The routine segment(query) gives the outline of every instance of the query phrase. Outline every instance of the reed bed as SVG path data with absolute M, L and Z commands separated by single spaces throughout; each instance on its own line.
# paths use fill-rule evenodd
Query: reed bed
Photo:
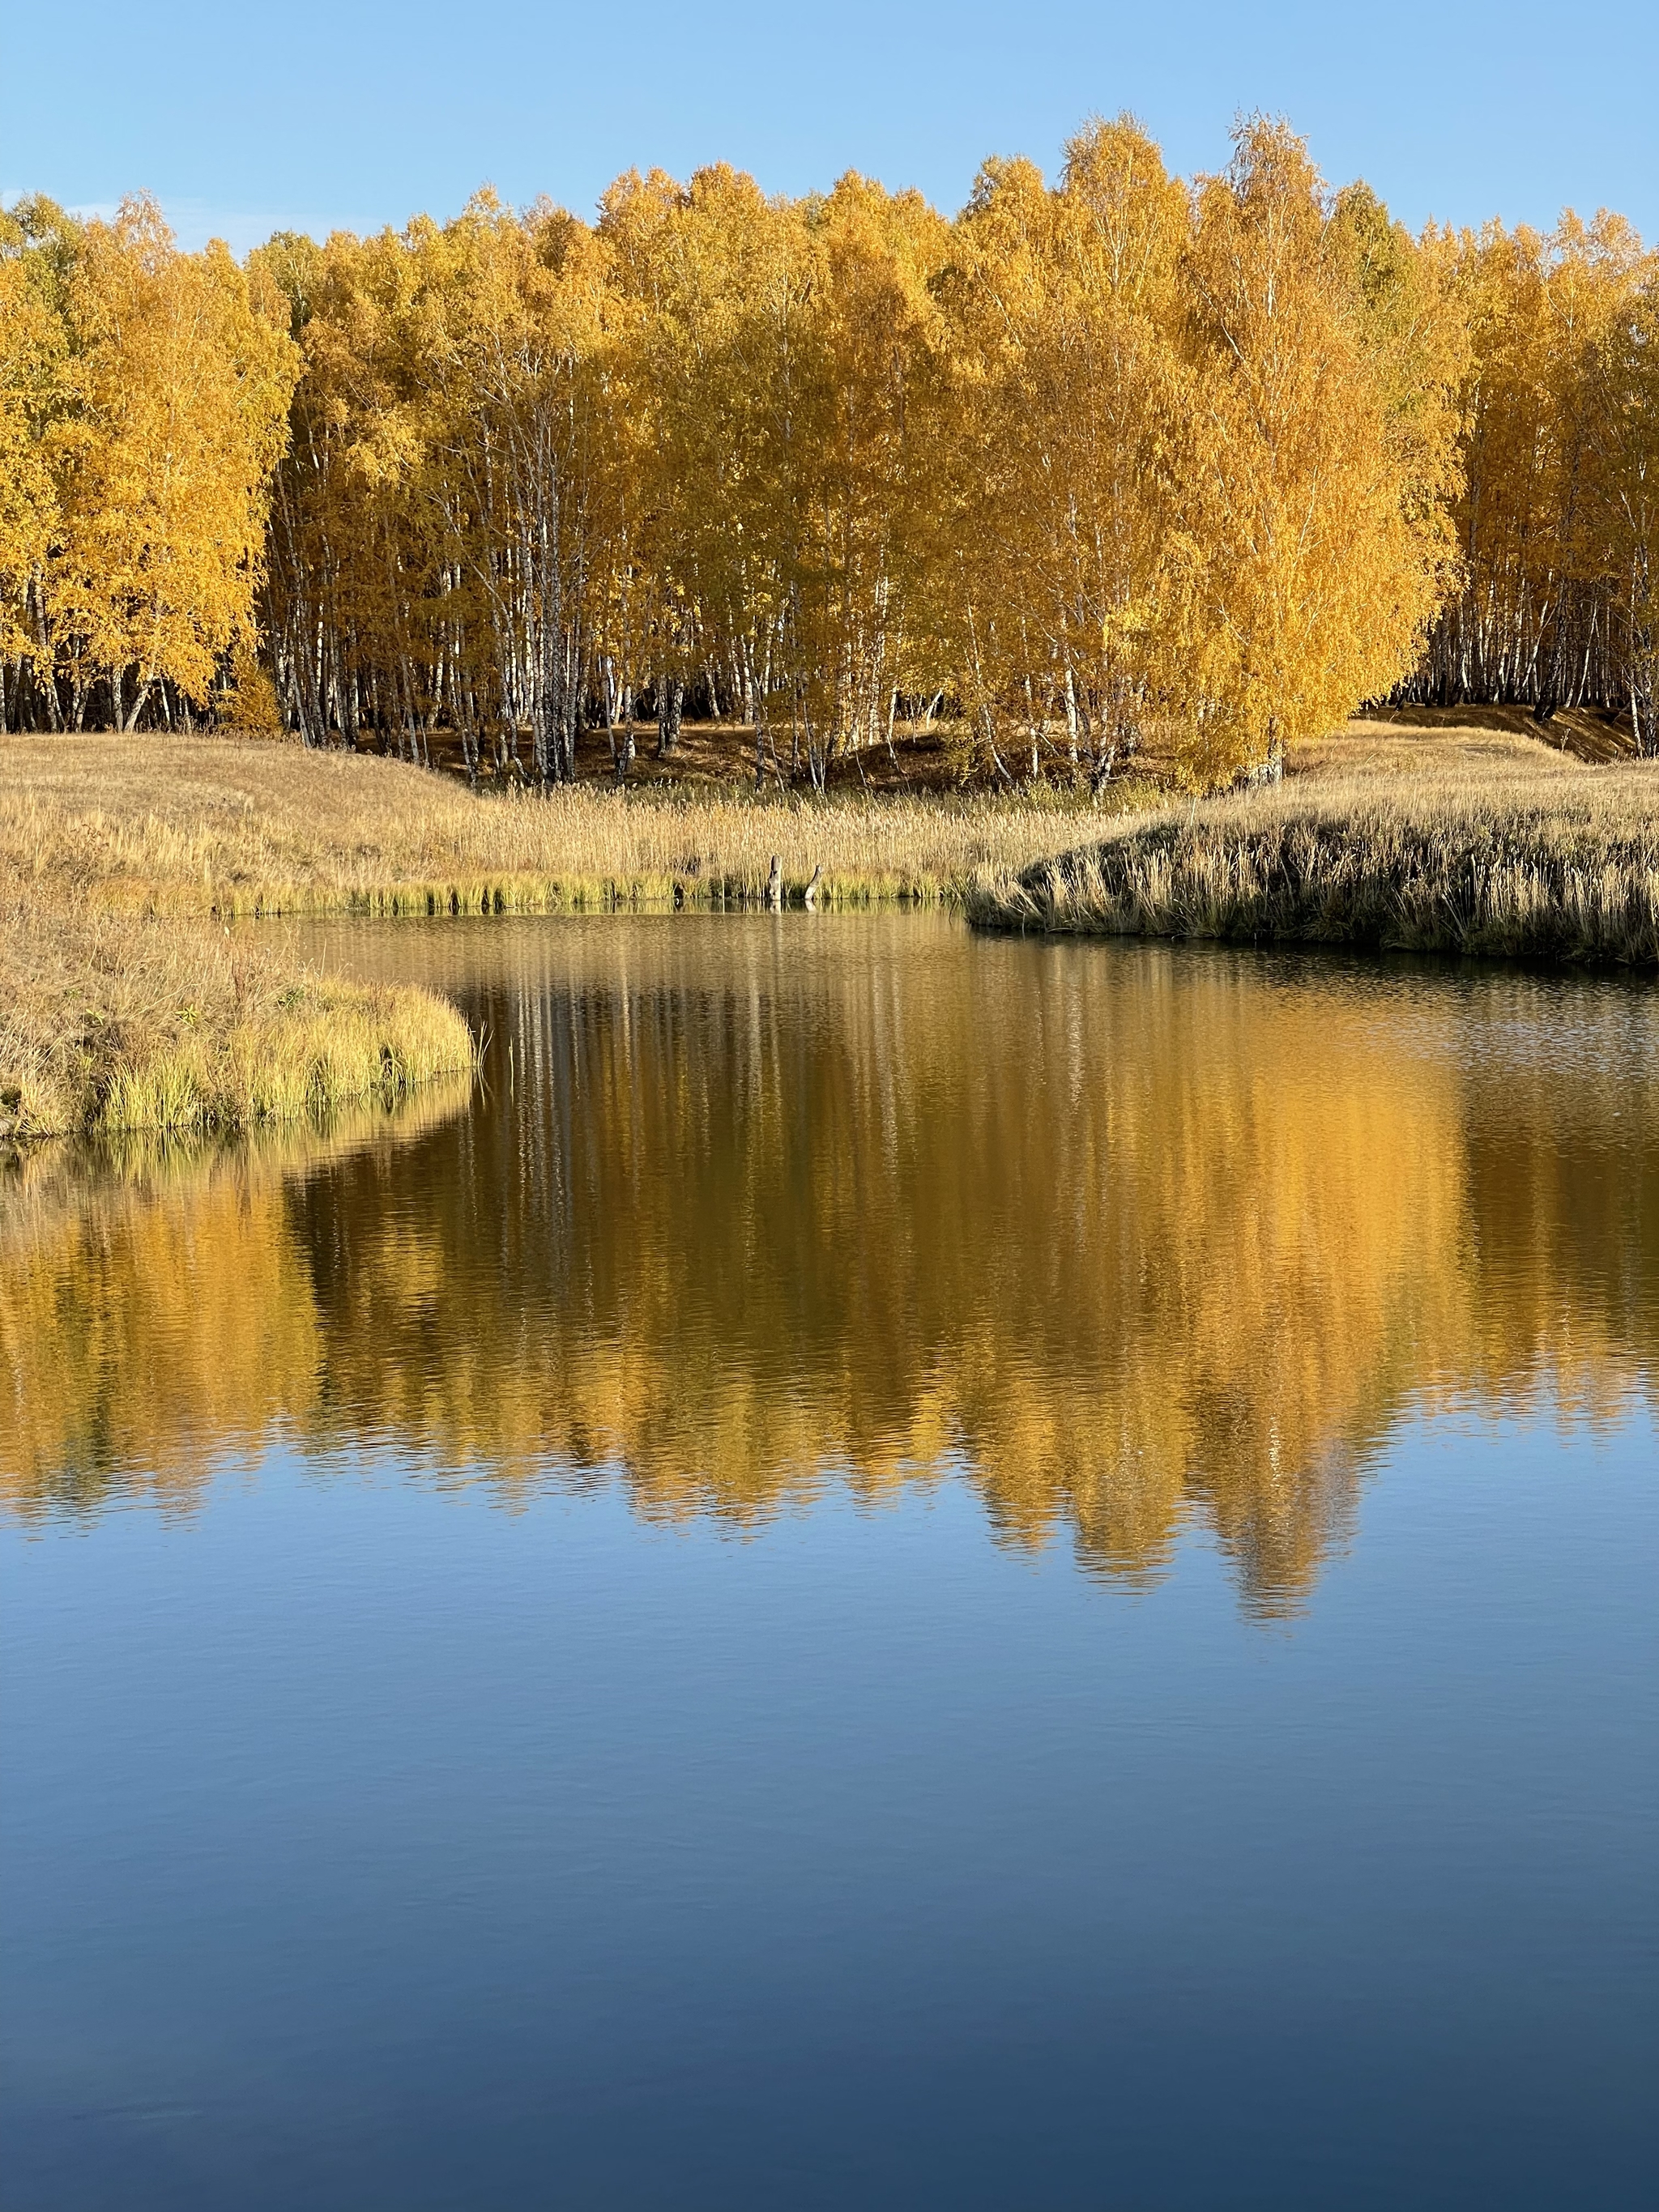
M 351 1100 L 395 1094 L 440 1075 L 471 1069 L 476 1046 L 463 1017 L 443 1000 L 416 988 L 362 985 L 319 974 L 199 921 L 107 915 L 36 898 L 0 911 L 0 1137 L 15 1139 L 76 1132 L 230 1130 L 325 1115 Z
M 969 917 L 980 927 L 1061 933 L 1336 943 L 1378 947 L 1652 963 L 1659 960 L 1659 764 L 1622 768 L 1460 769 L 1396 783 L 1377 777 L 1334 777 L 1156 812 L 1018 872 L 981 875 L 968 895 Z
M 526 912 L 741 903 L 761 898 L 776 854 L 786 903 L 800 903 L 815 875 L 822 904 L 958 902 L 976 867 L 1015 868 L 1098 831 L 1103 812 L 1073 795 L 757 798 L 735 791 L 608 790 L 585 786 L 479 795 L 404 763 L 256 742 L 106 735 L 10 738 L 0 743 L 0 873 L 30 894 L 133 913 L 216 915 Z M 1110 793 L 1106 815 L 1135 801 Z

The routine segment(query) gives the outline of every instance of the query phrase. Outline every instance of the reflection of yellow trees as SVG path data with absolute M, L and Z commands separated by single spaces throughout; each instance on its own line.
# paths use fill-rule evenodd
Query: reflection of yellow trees
M 1573 1416 L 1601 1423 L 1625 1411 L 1633 1390 L 1649 1383 L 1659 1338 L 1659 1006 L 1651 990 L 1609 985 L 1596 994 L 1540 980 L 1513 991 L 1549 1041 L 1546 1050 L 1527 1050 L 1505 1024 L 1498 1047 L 1469 1075 L 1466 1172 L 1480 1295 L 1468 1317 L 1468 1344 L 1441 1379 L 1453 1389 L 1511 1399 L 1533 1397 L 1542 1386 Z
M 249 1438 L 277 1418 L 318 1447 L 382 1434 L 430 1467 L 477 1469 L 508 1495 L 547 1476 L 620 1468 L 643 1512 L 752 1521 L 835 1479 L 871 1499 L 959 1464 L 1008 1540 L 1030 1545 L 1068 1528 L 1091 1566 L 1136 1577 L 1157 1570 L 1184 1520 L 1209 1528 L 1260 1607 L 1292 1603 L 1347 1522 L 1357 1472 L 1399 1413 L 1425 1395 L 1529 1392 L 1546 1382 L 1593 1407 L 1650 1355 L 1659 1275 L 1650 1002 L 1626 986 L 1413 976 L 1181 951 L 968 941 L 949 928 L 897 919 L 890 926 L 607 922 L 387 940 L 475 1004 L 495 1039 L 490 1103 L 398 1146 L 355 1149 L 305 1175 L 222 1166 L 186 1195 L 119 1191 L 85 1203 L 68 1240 L 4 1263 L 11 1387 L 74 1397 L 0 1455 L 13 1486 L 89 1481 L 98 1467 L 195 1467 L 210 1442 Z M 152 1397 L 149 1381 L 185 1308 L 206 1314 L 204 1344 Z
M 21 1511 L 102 1503 L 113 1470 L 161 1502 L 188 1503 L 226 1451 L 256 1444 L 276 1422 L 306 1419 L 313 1406 L 323 1365 L 318 1316 L 305 1255 L 291 1237 L 283 1195 L 289 1176 L 362 1149 L 368 1156 L 465 1104 L 467 1085 L 434 1087 L 392 1113 L 368 1106 L 340 1116 L 327 1133 L 288 1128 L 220 1150 L 139 1134 L 103 1148 L 94 1161 L 62 1146 L 32 1154 L 0 1188 L 0 1395 L 7 1417 L 0 1439 L 0 1485 Z

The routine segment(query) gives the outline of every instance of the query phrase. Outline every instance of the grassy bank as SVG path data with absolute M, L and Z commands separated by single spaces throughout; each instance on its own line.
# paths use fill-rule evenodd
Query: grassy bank
M 1148 814 L 1024 870 L 982 876 L 969 896 L 969 917 L 981 926 L 1066 933 L 1294 941 L 1651 963 L 1659 959 L 1659 765 L 1593 769 L 1529 763 L 1522 756 L 1486 764 L 1425 764 L 1407 778 L 1325 772 L 1260 792 Z
M 799 903 L 817 870 L 822 904 L 954 900 L 975 867 L 1016 868 L 1098 831 L 1103 812 L 1074 797 L 846 797 L 814 801 L 755 799 L 728 788 L 619 793 L 589 787 L 483 796 L 404 763 L 231 739 L 103 736 L 8 738 L 0 744 L 0 872 L 20 892 L 125 912 L 216 915 L 555 911 L 628 906 L 719 905 L 759 898 L 777 854 L 786 902 Z M 1130 799 L 1111 793 L 1106 817 Z
M 82 1131 L 233 1129 L 311 1116 L 354 1099 L 392 1092 L 473 1064 L 474 1042 L 460 1014 L 422 989 L 362 986 L 321 975 L 198 921 L 109 915 L 36 896 L 0 912 L 0 1137 L 16 1139 Z
M 301 971 L 219 925 L 239 915 L 544 912 L 623 906 L 714 906 L 758 900 L 777 855 L 787 902 L 800 902 L 811 884 L 822 904 L 958 898 L 975 866 L 1017 866 L 1097 828 L 1102 813 L 1073 799 L 898 797 L 767 803 L 722 787 L 624 793 L 594 788 L 482 795 L 403 763 L 224 738 L 101 735 L 10 738 L 0 743 L 0 1136 L 77 1128 L 241 1127 L 303 1114 L 379 1088 L 400 1088 L 471 1062 L 471 1045 L 459 1016 L 425 992 L 365 989 Z
M 283 914 L 502 912 L 749 903 L 761 897 L 775 854 L 789 904 L 816 879 L 822 904 L 963 901 L 981 925 L 1047 930 L 1314 941 L 1652 962 L 1659 958 L 1659 766 L 1590 765 L 1519 730 L 1394 720 L 1358 724 L 1296 754 L 1279 789 L 1176 805 L 1146 778 L 1115 787 L 1100 809 L 1072 793 L 758 799 L 728 787 L 477 794 L 403 763 L 222 738 L 13 738 L 0 744 L 0 1136 L 88 1127 L 238 1127 L 278 1120 L 470 1065 L 472 1048 L 459 1015 L 426 993 L 364 988 L 301 970 L 221 926 L 232 916 Z

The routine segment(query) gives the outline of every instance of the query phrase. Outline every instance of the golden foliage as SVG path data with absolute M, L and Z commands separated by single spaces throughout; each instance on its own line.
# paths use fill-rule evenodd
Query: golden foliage
M 1257 763 L 1277 775 L 1287 744 L 1318 735 L 1410 674 L 1437 600 L 1449 546 L 1436 495 L 1446 484 L 1454 418 L 1444 398 L 1462 364 L 1447 304 L 1419 265 L 1407 281 L 1440 329 L 1400 362 L 1390 313 L 1398 281 L 1378 263 L 1409 264 L 1413 248 L 1376 210 L 1328 205 L 1302 143 L 1280 126 L 1244 125 L 1230 171 L 1201 185 L 1189 261 L 1194 337 L 1201 362 L 1194 399 L 1204 422 L 1199 490 L 1189 510 L 1200 611 L 1192 647 L 1204 677 L 1198 711 L 1207 769 Z M 1394 413 L 1404 370 L 1424 399 L 1412 436 L 1402 436 Z
M 542 203 L 516 213 L 483 192 L 453 222 L 322 243 L 282 234 L 236 271 L 221 249 L 179 256 L 147 202 L 83 227 L 37 206 L 10 242 L 9 283 L 54 302 L 64 363 L 52 423 L 9 401 L 17 549 L 0 559 L 12 610 L 9 721 L 168 719 L 204 699 L 249 635 L 284 407 L 294 398 L 270 510 L 270 618 L 283 709 L 313 744 L 368 732 L 422 762 L 440 726 L 457 734 L 466 763 L 568 781 L 584 719 L 602 719 L 625 777 L 647 697 L 670 751 L 686 693 L 754 728 L 756 775 L 824 787 L 836 758 L 895 743 L 902 701 L 952 720 L 1000 777 L 1059 764 L 1101 785 L 1151 730 L 1201 779 L 1279 763 L 1284 744 L 1407 676 L 1443 584 L 1460 334 L 1442 241 L 1413 242 L 1366 194 L 1328 195 L 1299 143 L 1279 126 L 1243 125 L 1226 175 L 1182 185 L 1125 118 L 1080 133 L 1053 189 L 1026 163 L 989 163 L 957 222 L 850 173 L 829 194 L 775 200 L 728 167 L 618 179 L 592 226 Z M 10 391 L 23 392 L 52 331 L 0 307 Z M 57 507 L 50 545 L 31 536 L 44 454 Z
M 1602 213 L 1587 226 L 1569 212 L 1551 236 L 1495 225 L 1455 241 L 1455 277 L 1473 348 L 1467 388 L 1467 483 L 1456 515 L 1468 574 L 1464 590 L 1437 623 L 1418 696 L 1452 702 L 1474 698 L 1526 702 L 1545 713 L 1587 704 L 1626 712 L 1638 751 L 1659 750 L 1659 260 L 1621 218 Z
M 52 390 L 60 373 L 61 329 L 19 258 L 0 252 L 0 654 L 9 659 L 27 654 L 32 645 L 27 617 L 41 613 L 38 602 L 30 606 L 31 589 L 44 568 L 51 543 L 56 502 L 44 434 L 50 416 Z M 0 213 L 0 237 L 17 226 Z
M 254 641 L 271 474 L 287 443 L 287 412 L 301 362 L 294 346 L 270 318 L 275 299 L 216 243 L 202 254 L 179 253 L 152 201 L 126 201 L 113 222 L 75 222 L 46 202 L 25 202 L 0 230 L 0 611 L 17 686 L 27 678 L 50 726 L 81 726 L 91 704 L 102 718 L 134 728 L 155 698 L 204 706 L 216 678 L 236 649 Z
M 1155 147 L 1127 120 L 1081 134 L 1053 191 L 1027 164 L 990 164 L 959 223 L 851 174 L 822 199 L 773 201 L 731 170 L 624 178 L 606 194 L 595 230 L 540 207 L 516 219 L 486 196 L 447 228 L 270 248 L 263 265 L 289 293 L 308 362 L 277 504 L 274 595 L 286 689 L 307 736 L 374 727 L 416 759 L 441 720 L 460 732 L 468 763 L 513 762 L 523 731 L 540 781 L 572 775 L 577 720 L 598 702 L 625 775 L 638 702 L 654 693 L 665 747 L 688 682 L 755 727 L 756 773 L 823 787 L 836 756 L 892 740 L 900 698 L 955 702 L 968 738 L 1008 781 L 1016 742 L 1035 772 L 1057 752 L 1100 786 L 1151 726 L 1206 780 L 1261 762 L 1409 673 L 1443 581 L 1460 344 L 1441 255 L 1422 252 L 1370 199 L 1331 201 L 1297 140 L 1263 125 L 1243 131 L 1232 170 L 1192 190 L 1165 176 Z
M 1221 174 L 1172 179 L 1147 135 L 1127 116 L 1079 132 L 1052 186 L 1028 161 L 988 161 L 957 219 L 849 173 L 827 194 L 774 198 L 729 167 L 619 178 L 589 224 L 544 202 L 517 212 L 482 191 L 454 221 L 324 242 L 280 234 L 238 270 L 222 248 L 179 254 L 151 203 L 133 199 L 106 225 L 28 200 L 0 220 L 0 713 L 7 727 L 183 725 L 208 703 L 270 724 L 271 696 L 242 669 L 264 613 L 280 713 L 312 743 L 378 741 L 424 763 L 441 729 L 471 771 L 570 781 L 583 724 L 603 725 L 624 780 L 647 702 L 671 754 L 685 702 L 752 730 L 756 778 L 825 787 L 832 769 L 943 714 L 963 759 L 1005 782 L 1048 773 L 1101 787 L 1146 744 L 1195 786 L 1279 775 L 1285 750 L 1387 696 L 1588 708 L 1626 718 L 1638 751 L 1659 744 L 1659 262 L 1620 219 L 1412 238 L 1363 184 L 1333 193 L 1286 125 L 1249 118 Z

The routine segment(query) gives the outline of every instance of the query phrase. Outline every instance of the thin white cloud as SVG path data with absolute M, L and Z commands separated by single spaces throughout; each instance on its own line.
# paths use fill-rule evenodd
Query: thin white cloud
M 283 229 L 307 233 L 320 238 L 338 228 L 365 232 L 380 227 L 364 221 L 285 209 L 229 207 L 206 199 L 181 196 L 158 196 L 163 214 L 182 249 L 198 252 L 211 239 L 222 239 L 239 258 Z M 112 222 L 118 211 L 118 202 L 71 204 L 66 211 L 80 221 Z M 0 185 L 0 207 L 9 207 L 29 193 L 27 185 Z

